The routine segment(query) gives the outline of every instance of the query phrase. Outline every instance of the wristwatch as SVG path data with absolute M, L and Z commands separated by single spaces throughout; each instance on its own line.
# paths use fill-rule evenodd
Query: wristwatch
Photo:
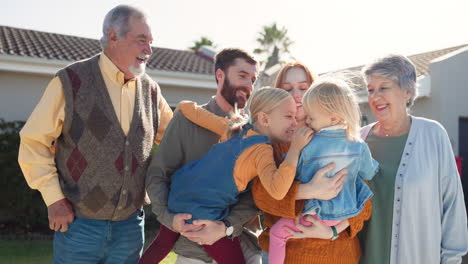
M 226 227 L 226 237 L 231 238 L 232 238 L 232 235 L 234 231 L 234 228 L 228 220 L 224 219 L 222 221 Z
M 339 235 L 335 226 L 330 226 L 333 233 L 333 236 L 331 238 L 332 241 L 336 240 L 339 236 Z

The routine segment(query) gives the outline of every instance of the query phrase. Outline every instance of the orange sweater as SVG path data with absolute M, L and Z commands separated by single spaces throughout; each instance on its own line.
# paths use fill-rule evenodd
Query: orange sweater
M 361 255 L 361 248 L 356 234 L 362 229 L 364 221 L 369 219 L 371 214 L 371 203 L 369 199 L 360 214 L 352 218 L 348 219 L 350 224 L 349 228 L 340 233 L 339 238 L 334 241 L 319 239 L 290 239 L 287 243 L 285 263 L 304 264 L 325 264 L 329 263 L 338 264 L 353 264 L 358 263 Z M 304 206 L 304 200 L 300 200 L 296 201 L 295 199 L 300 182 L 294 182 L 290 190 L 284 199 L 280 201 L 273 199 L 258 180 L 255 180 L 252 190 L 253 195 L 256 205 L 264 211 L 264 226 L 268 228 L 260 234 L 259 241 L 260 246 L 263 250 L 268 251 L 269 245 L 269 228 L 281 217 L 286 217 L 295 218 L 300 215 Z M 274 147 L 276 158 L 281 153 L 285 153 L 290 145 L 287 144 L 275 144 Z
M 273 149 L 271 145 L 267 144 L 256 144 L 244 150 L 237 159 L 235 165 L 233 174 L 234 180 L 238 190 L 242 191 L 246 189 L 249 182 L 258 176 L 262 184 L 271 196 L 278 200 L 282 199 L 288 191 L 294 179 L 296 171 L 296 164 L 291 164 L 283 161 L 278 168 L 273 155 Z M 181 102 L 178 107 L 182 112 L 186 118 L 200 126 L 208 129 L 220 135 L 226 132 L 228 124 L 228 119 L 217 116 L 191 102 Z M 244 138 L 259 134 L 252 130 L 249 130 Z
M 371 214 L 371 203 L 369 199 L 360 214 L 352 218 L 348 219 L 350 225 L 348 229 L 340 233 L 339 238 L 334 241 L 318 239 L 292 239 L 287 241 L 287 246 L 285 263 L 304 264 L 324 263 L 343 264 L 353 264 L 358 263 L 361 253 L 360 245 L 356 235 L 362 228 L 364 221 L 369 219 Z M 295 218 L 300 215 L 304 206 L 304 200 L 295 200 L 295 199 L 300 182 L 296 181 L 294 182 L 285 197 L 281 200 L 274 199 L 268 192 L 262 184 L 260 178 L 255 178 L 252 191 L 255 202 L 258 207 L 264 211 L 264 225 L 267 229 L 263 231 L 259 238 L 260 245 L 263 250 L 268 251 L 269 245 L 269 228 L 281 217 L 286 217 Z M 224 135 L 227 129 L 228 120 L 221 117 L 209 117 L 208 119 L 212 118 L 212 123 L 200 122 L 208 117 L 206 113 L 195 109 L 196 105 L 190 102 L 186 102 L 179 105 L 180 109 L 188 119 L 195 121 L 202 126 L 220 135 Z M 289 148 L 289 144 L 283 143 L 278 143 L 273 146 L 276 163 L 279 164 L 282 158 L 282 154 L 287 152 Z

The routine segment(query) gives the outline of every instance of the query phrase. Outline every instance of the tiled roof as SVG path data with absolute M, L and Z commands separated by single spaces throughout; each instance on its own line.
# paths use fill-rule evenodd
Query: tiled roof
M 464 47 L 468 46 L 468 44 L 464 44 L 466 45 L 461 45 L 453 47 L 438 50 L 422 53 L 417 54 L 408 56 L 409 59 L 414 63 L 416 67 L 417 77 L 428 74 L 429 72 L 429 66 L 431 61 L 435 59 Z M 360 65 L 362 66 L 357 66 L 349 68 L 345 69 L 347 70 L 354 71 L 360 71 L 364 65 Z
M 71 62 L 87 58 L 102 51 L 98 40 L 80 37 L 16 28 L 0 25 L 0 54 L 5 54 L 29 57 L 70 61 Z M 195 73 L 200 74 L 213 74 L 214 70 L 213 61 L 205 56 L 189 51 L 153 47 L 153 53 L 148 63 L 148 68 L 165 71 Z

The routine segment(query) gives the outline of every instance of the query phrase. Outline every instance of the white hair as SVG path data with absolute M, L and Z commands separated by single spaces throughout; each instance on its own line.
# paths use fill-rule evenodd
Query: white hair
M 403 91 L 409 92 L 411 96 L 407 103 L 407 108 L 412 106 L 417 95 L 416 69 L 413 63 L 406 57 L 402 55 L 395 54 L 391 54 L 375 60 L 375 61 L 365 66 L 362 70 L 362 72 L 365 76 L 367 81 L 371 75 L 374 75 L 384 77 L 394 81 Z
M 118 5 L 109 11 L 106 15 L 104 19 L 102 32 L 103 34 L 100 40 L 101 45 L 102 49 L 106 48 L 108 44 L 108 34 L 110 29 L 113 28 L 117 33 L 118 38 L 120 39 L 124 38 L 130 30 L 129 23 L 130 17 L 147 20 L 145 13 L 141 10 L 135 7 L 128 5 Z

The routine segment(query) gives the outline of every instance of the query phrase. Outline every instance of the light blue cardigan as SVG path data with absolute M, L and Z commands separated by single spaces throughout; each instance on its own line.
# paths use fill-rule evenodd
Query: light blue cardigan
M 445 129 L 436 121 L 412 116 L 412 124 L 396 176 L 395 183 L 393 217 L 391 244 L 390 264 L 413 264 L 461 263 L 461 259 L 468 249 L 468 238 L 467 219 L 462 187 L 450 141 Z M 367 136 L 369 131 L 375 123 L 362 128 L 361 135 L 364 140 Z M 372 206 L 379 206 L 377 203 Z

